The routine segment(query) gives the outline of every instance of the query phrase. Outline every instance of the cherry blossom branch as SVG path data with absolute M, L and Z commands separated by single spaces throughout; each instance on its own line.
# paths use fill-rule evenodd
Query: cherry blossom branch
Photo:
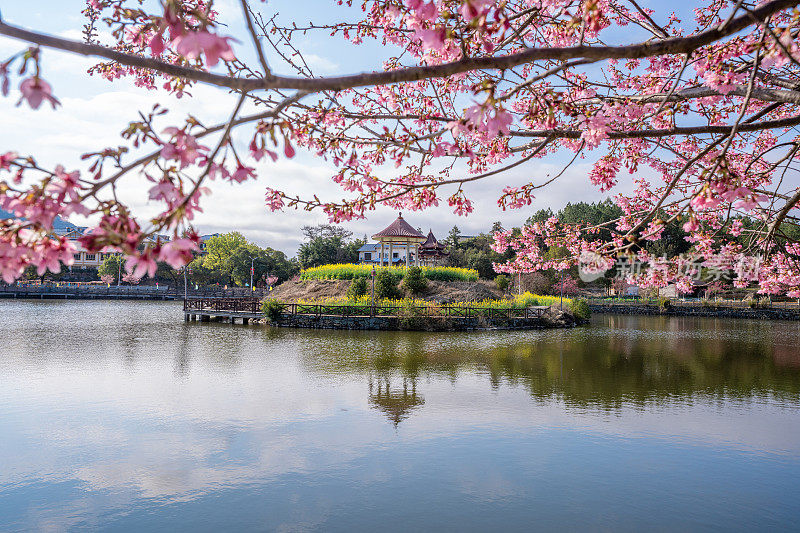
M 247 27 L 252 39 L 253 44 L 258 56 L 259 61 L 264 69 L 264 75 L 267 76 L 271 75 L 271 70 L 269 67 L 266 59 L 258 36 L 254 27 L 249 5 L 247 0 L 241 0 L 241 4 L 243 15 L 246 21 Z
M 735 18 L 722 28 L 717 27 L 686 37 L 674 37 L 657 41 L 618 46 L 599 46 L 583 45 L 566 47 L 532 48 L 504 56 L 474 57 L 436 65 L 428 65 L 387 71 L 309 79 L 278 76 L 266 74 L 262 80 L 236 78 L 172 64 L 155 59 L 125 53 L 103 46 L 75 41 L 23 29 L 0 21 L 0 34 L 44 46 L 88 56 L 103 57 L 121 64 L 155 71 L 178 77 L 242 91 L 265 89 L 294 89 L 312 92 L 417 81 L 429 78 L 440 78 L 469 71 L 493 69 L 501 70 L 540 60 L 605 59 L 638 59 L 670 54 L 686 54 L 736 33 L 785 9 L 797 6 L 800 0 L 771 0 L 754 9 L 745 15 Z

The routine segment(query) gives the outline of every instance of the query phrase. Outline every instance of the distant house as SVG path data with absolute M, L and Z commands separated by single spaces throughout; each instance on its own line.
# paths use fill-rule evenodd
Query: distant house
M 220 236 L 220 233 L 214 233 L 212 234 L 205 234 L 200 236 L 200 241 L 199 245 L 201 252 L 205 252 L 207 243 L 212 238 Z
M 85 250 L 78 239 L 87 232 L 87 228 L 76 227 L 76 229 L 64 234 L 68 239 L 72 241 L 77 250 L 74 254 L 74 262 L 71 268 L 90 268 L 97 269 L 109 255 L 118 255 L 118 252 L 89 252 Z M 165 234 L 146 238 L 143 244 L 145 246 L 154 244 L 158 241 L 162 242 L 168 242 L 171 238 Z
M 97 269 L 109 255 L 115 255 L 117 252 L 89 252 L 84 249 L 79 240 L 85 234 L 88 229 L 87 227 L 78 226 L 62 219 L 60 217 L 56 217 L 53 222 L 53 233 L 59 236 L 63 236 L 72 241 L 76 249 L 74 256 L 74 261 L 70 268 L 73 269 L 83 269 L 88 268 Z M 171 237 L 164 235 L 160 235 L 155 237 L 151 237 L 145 240 L 144 245 L 153 244 L 158 240 L 165 242 L 169 241 Z M 0 220 L 18 218 L 12 213 L 0 209 Z

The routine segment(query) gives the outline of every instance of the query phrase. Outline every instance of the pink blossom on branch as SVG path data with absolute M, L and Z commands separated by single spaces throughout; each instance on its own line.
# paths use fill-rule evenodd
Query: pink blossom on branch
M 56 98 L 52 96 L 52 88 L 46 81 L 36 76 L 32 76 L 22 81 L 20 85 L 20 90 L 22 96 L 16 105 L 21 104 L 24 99 L 32 109 L 37 109 L 41 106 L 42 102 L 46 101 L 50 103 L 54 110 L 60 103 Z M 7 90 L 3 92 L 7 95 Z
M 204 30 L 199 31 L 192 31 L 180 36 L 173 40 L 176 51 L 181 55 L 189 59 L 198 59 L 201 55 L 205 55 L 205 63 L 209 66 L 216 66 L 220 59 L 227 61 L 232 61 L 236 59 L 232 49 L 229 43 L 232 39 L 229 37 L 221 37 Z
M 174 268 L 179 268 L 187 264 L 192 261 L 194 257 L 193 252 L 199 250 L 199 246 L 195 239 L 185 238 L 180 238 L 165 243 L 161 248 L 158 257 L 160 261 L 164 261 Z
M 170 136 L 171 140 L 162 147 L 160 154 L 162 158 L 169 160 L 179 160 L 181 168 L 194 164 L 201 155 L 209 150 L 208 147 L 198 144 L 196 138 L 182 130 L 175 127 L 169 127 L 163 131 Z

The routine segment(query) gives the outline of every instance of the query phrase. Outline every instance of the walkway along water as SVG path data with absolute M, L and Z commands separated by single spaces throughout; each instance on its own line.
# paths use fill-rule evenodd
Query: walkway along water
M 752 308 L 750 302 L 738 300 L 700 301 L 690 301 L 672 300 L 665 306 L 654 300 L 617 300 L 591 299 L 587 302 L 592 313 L 630 315 L 694 316 L 778 320 L 800 320 L 800 302 L 771 302 Z
M 0 298 L 23 299 L 87 299 L 110 300 L 124 299 L 133 300 L 182 300 L 185 296 L 183 287 L 175 288 L 167 286 L 66 286 L 53 286 L 49 285 L 41 286 L 6 286 L 0 285 Z M 223 288 L 210 287 L 199 289 L 188 289 L 187 294 L 192 297 L 215 298 L 248 297 L 264 297 L 268 291 L 261 289 L 252 290 L 245 288 Z

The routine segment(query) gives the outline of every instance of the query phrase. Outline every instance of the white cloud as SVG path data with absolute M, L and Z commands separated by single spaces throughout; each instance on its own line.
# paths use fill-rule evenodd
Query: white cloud
M 311 69 L 316 72 L 330 73 L 335 72 L 339 69 L 339 65 L 335 62 L 313 53 L 305 54 L 302 56 Z

